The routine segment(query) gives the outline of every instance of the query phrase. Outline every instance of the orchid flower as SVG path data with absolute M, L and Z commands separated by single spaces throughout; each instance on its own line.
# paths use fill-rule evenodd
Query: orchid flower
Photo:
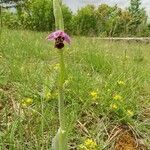
M 64 41 L 69 44 L 70 44 L 71 39 L 70 39 L 69 35 L 67 35 L 64 31 L 60 30 L 58 30 L 54 32 L 49 35 L 48 35 L 47 39 L 51 41 L 51 40 L 55 40 L 55 48 L 60 49 L 62 49 L 64 46 Z

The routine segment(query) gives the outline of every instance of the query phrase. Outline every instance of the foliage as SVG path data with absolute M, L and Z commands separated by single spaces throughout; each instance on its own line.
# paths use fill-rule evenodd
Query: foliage
M 111 7 L 106 4 L 103 4 L 98 7 L 96 16 L 98 21 L 97 28 L 98 26 L 98 31 L 101 33 L 105 33 L 108 37 L 113 23 L 113 20 L 111 18 L 111 14 L 113 13 L 112 8 L 113 7 Z
M 71 34 L 79 35 L 96 36 L 150 36 L 150 30 L 148 26 L 147 20 L 147 16 L 145 10 L 141 6 L 141 0 L 131 0 L 131 3 L 128 9 L 124 10 L 120 8 L 116 5 L 114 6 L 110 6 L 106 4 L 102 4 L 97 8 L 92 5 L 88 5 L 78 10 L 76 14 L 72 14 L 71 10 L 66 6 L 64 4 L 62 9 L 64 16 L 64 20 L 65 30 Z M 8 15 L 3 14 L 3 21 L 6 26 L 15 28 L 18 26 L 22 26 L 22 28 L 27 29 L 41 31 L 50 31 L 54 29 L 54 20 L 53 11 L 52 0 L 26 0 L 22 3 L 17 3 L 17 14 L 11 15 L 11 18 L 15 18 L 13 22 L 12 19 L 7 19 Z
M 12 27 L 16 28 L 18 25 L 25 29 L 28 29 L 40 31 L 52 31 L 54 28 L 54 20 L 53 9 L 53 5 L 52 0 L 27 0 L 22 3 L 17 3 L 17 8 L 16 6 L 17 12 L 17 14 L 14 13 L 14 14 L 3 12 L 3 20 L 4 24 L 8 27 L 12 26 Z M 65 13 L 64 19 L 65 21 L 65 30 L 68 30 L 66 31 L 71 32 L 71 27 L 72 13 L 69 8 L 64 5 L 63 5 L 62 9 L 63 13 Z M 15 26 L 13 22 L 12 24 L 12 20 L 14 17 L 14 22 L 18 22 Z M 8 16 L 12 15 L 9 17 Z
M 141 0 L 131 0 L 130 3 L 130 7 L 128 8 L 129 10 L 130 15 L 131 13 L 132 19 L 130 21 L 130 31 L 132 34 L 136 34 L 136 32 L 138 28 L 141 24 L 145 24 L 147 19 L 146 13 L 144 9 L 142 8 L 141 7 Z
M 96 27 L 97 23 L 95 13 L 96 13 L 95 8 L 93 5 L 89 5 L 87 6 L 84 8 L 83 8 L 80 10 L 78 12 L 74 19 L 75 19 L 74 26 L 75 27 L 74 30 L 76 30 L 78 34 L 85 35 L 95 35 L 96 33 Z
M 2 19 L 1 22 L 2 20 L 2 25 L 5 26 L 9 27 L 7 28 L 15 29 L 19 28 L 21 25 L 21 23 L 19 19 L 18 18 L 17 14 L 13 14 L 7 11 L 3 12 L 3 15 L 1 19 Z
M 37 0 L 31 0 L 25 3 L 25 10 L 23 12 L 23 17 L 25 22 L 23 24 L 24 26 L 28 25 L 30 29 L 34 29 L 40 31 L 50 31 L 54 29 L 54 20 L 53 9 L 53 5 L 52 0 L 43 0 L 45 1 Z M 69 26 L 72 15 L 71 11 L 65 6 L 63 6 L 62 10 L 66 15 L 64 17 L 65 23 L 67 30 L 69 30 Z
M 53 12 L 52 1 L 50 0 L 26 0 L 24 4 L 22 10 L 21 18 L 24 28 L 29 28 L 35 30 L 41 31 L 45 31 L 52 30 L 54 25 L 54 19 Z

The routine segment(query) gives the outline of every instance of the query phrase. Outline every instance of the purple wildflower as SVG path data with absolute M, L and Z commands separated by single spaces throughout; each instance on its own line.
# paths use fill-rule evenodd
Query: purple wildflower
M 51 40 L 55 40 L 55 48 L 62 49 L 64 46 L 64 41 L 68 43 L 69 45 L 71 40 L 69 36 L 70 35 L 67 35 L 64 31 L 60 30 L 58 30 L 54 32 L 49 35 L 48 35 L 47 39 L 51 41 Z

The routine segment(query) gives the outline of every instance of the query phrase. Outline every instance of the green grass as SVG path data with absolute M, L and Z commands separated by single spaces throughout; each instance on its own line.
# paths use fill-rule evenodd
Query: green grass
M 150 44 L 144 44 L 135 42 L 131 43 L 104 41 L 92 38 L 78 37 L 73 37 L 71 46 L 65 45 L 65 51 L 66 75 L 65 90 L 66 116 L 68 133 L 69 145 L 76 147 L 84 142 L 85 139 L 90 138 L 96 141 L 99 149 L 105 149 L 103 150 L 113 149 L 113 141 L 108 140 L 109 131 L 117 124 L 130 124 L 148 146 L 150 146 L 150 129 L 149 125 L 150 119 L 150 62 Z M 53 48 L 54 44 L 45 40 L 48 33 L 41 33 L 26 31 L 15 31 L 4 29 L 1 34 L 0 57 L 0 149 L 21 150 L 25 149 L 34 150 L 43 150 L 50 149 L 51 145 L 51 141 L 57 131 L 59 125 L 57 107 L 57 82 L 59 73 L 58 64 L 58 59 L 57 50 Z M 23 107 L 23 100 L 30 97 L 34 102 Z M 112 98 L 116 95 L 123 97 L 119 100 Z M 123 81 L 126 85 L 119 85 L 117 81 Z M 96 92 L 96 98 L 92 97 L 91 92 Z M 129 109 L 133 114 L 128 114 Z M 113 108 L 110 106 L 117 106 L 117 108 Z

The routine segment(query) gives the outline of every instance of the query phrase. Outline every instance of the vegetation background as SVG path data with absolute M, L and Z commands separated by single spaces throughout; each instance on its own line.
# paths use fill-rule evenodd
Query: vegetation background
M 106 4 L 102 4 L 97 8 L 93 5 L 89 5 L 79 10 L 74 15 L 68 7 L 64 5 L 63 8 L 65 26 L 65 30 L 71 34 L 77 35 L 96 36 L 150 36 L 150 23 L 147 22 L 147 15 L 145 10 L 141 6 L 141 0 L 131 0 L 130 5 L 126 10 L 122 9 L 117 6 L 110 6 Z M 53 11 L 52 0 L 25 0 L 23 1 L 16 1 L 16 13 L 12 13 L 2 8 L 2 21 L 3 25 L 11 28 L 18 29 L 16 28 L 28 29 L 38 31 L 52 31 L 54 28 L 54 20 Z M 3 2 L 10 2 L 7 0 Z
M 150 45 L 148 42 L 132 41 L 109 41 L 103 40 L 98 37 L 117 36 L 150 36 L 150 25 L 147 21 L 147 15 L 143 8 L 140 7 L 140 0 L 131 0 L 131 4 L 127 10 L 123 10 L 115 6 L 112 7 L 105 4 L 100 5 L 97 9 L 91 5 L 86 6 L 74 14 L 65 5 L 63 8 L 65 27 L 66 32 L 76 36 L 72 36 L 72 41 L 70 46 L 66 45 L 64 50 L 67 76 L 64 86 L 65 90 L 65 107 L 67 130 L 67 136 L 69 141 L 68 146 L 70 150 L 121 150 L 148 150 L 150 147 L 150 128 L 149 124 L 150 120 L 150 58 Z M 21 2 L 17 1 L 16 13 L 12 13 L 1 7 L 1 19 L 0 50 L 0 150 L 46 150 L 51 149 L 51 142 L 59 126 L 57 101 L 58 97 L 58 88 L 59 62 L 57 50 L 54 48 L 54 44 L 45 40 L 49 32 L 55 30 L 54 23 L 53 9 L 51 0 L 27 0 Z

